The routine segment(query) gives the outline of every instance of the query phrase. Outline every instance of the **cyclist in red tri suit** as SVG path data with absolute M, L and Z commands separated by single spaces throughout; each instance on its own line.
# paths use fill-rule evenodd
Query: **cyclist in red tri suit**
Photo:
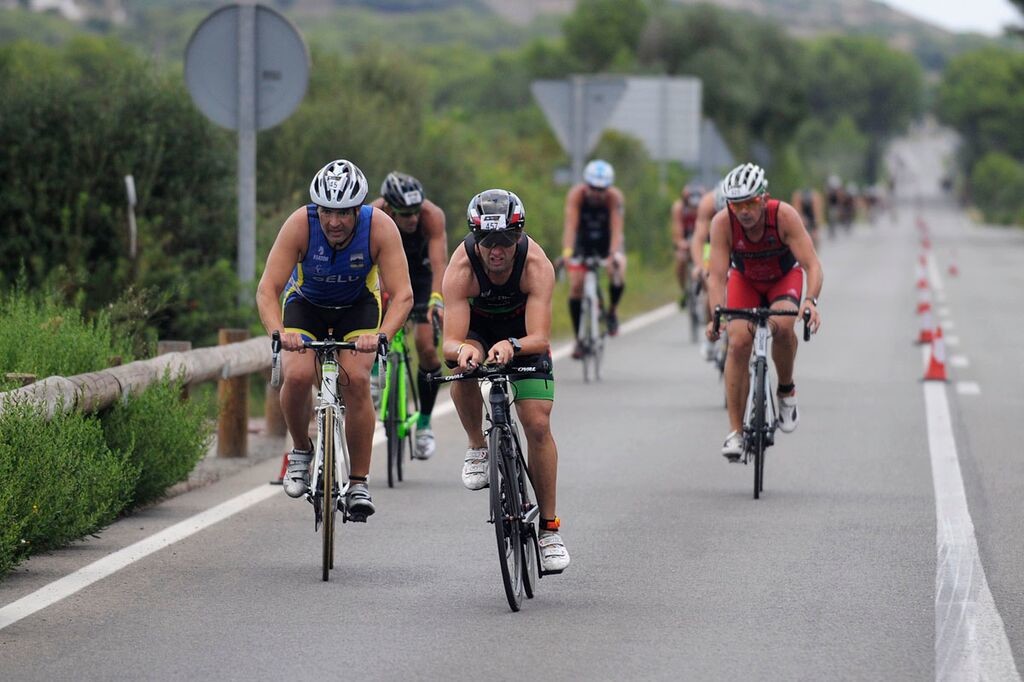
M 799 214 L 791 205 L 768 197 L 764 170 L 748 162 L 732 170 L 723 181 L 722 187 L 728 210 L 717 213 L 711 222 L 711 260 L 708 284 L 710 304 L 736 308 L 768 306 L 774 309 L 810 310 L 810 329 L 816 334 L 821 322 L 817 307 L 823 280 L 823 272 L 812 242 Z M 748 364 L 754 336 L 746 320 L 728 321 L 729 345 L 725 370 L 726 390 L 730 429 L 721 453 L 731 461 L 738 461 L 743 451 L 742 424 L 748 380 Z M 773 317 L 772 354 L 778 376 L 779 428 L 786 434 L 796 429 L 799 419 L 793 374 L 798 340 L 794 330 L 795 317 Z M 712 320 L 707 327 L 708 339 L 715 340 Z M 801 298 L 806 273 L 806 295 Z
M 694 232 L 697 218 L 698 205 L 702 197 L 703 191 L 699 186 L 687 184 L 682 190 L 679 198 L 671 206 L 671 231 L 673 243 L 675 247 L 676 275 L 681 290 L 680 307 L 686 307 L 690 284 L 690 273 L 689 269 L 690 255 L 690 249 L 689 242 Z

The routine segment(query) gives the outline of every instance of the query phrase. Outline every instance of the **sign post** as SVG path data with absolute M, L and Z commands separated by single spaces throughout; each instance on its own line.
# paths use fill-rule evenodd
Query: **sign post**
M 238 131 L 238 177 L 237 188 L 238 210 L 237 270 L 240 285 L 239 300 L 240 305 L 252 304 L 248 290 L 255 277 L 256 132 L 279 124 L 291 114 L 304 97 L 309 75 L 309 54 L 301 35 L 287 19 L 269 7 L 249 2 L 241 2 L 219 8 L 206 17 L 194 31 L 187 46 L 185 60 L 185 81 L 194 102 L 205 115 L 219 125 Z

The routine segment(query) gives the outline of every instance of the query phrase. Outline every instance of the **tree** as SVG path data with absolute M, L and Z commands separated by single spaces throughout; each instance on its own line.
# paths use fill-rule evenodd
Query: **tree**
M 636 50 L 639 38 L 647 20 L 647 10 L 643 0 L 579 0 L 574 11 L 564 22 L 563 29 L 568 52 L 575 57 L 587 72 L 598 72 L 604 70 L 619 59 L 621 54 L 625 53 L 632 57 Z

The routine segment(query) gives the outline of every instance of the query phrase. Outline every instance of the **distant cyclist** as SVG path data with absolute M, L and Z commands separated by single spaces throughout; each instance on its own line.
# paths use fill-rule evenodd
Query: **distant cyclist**
M 691 276 L 694 280 L 703 279 L 706 287 L 709 270 L 710 252 L 710 228 L 711 222 L 716 213 L 725 209 L 726 204 L 722 188 L 722 183 L 718 182 L 713 190 L 704 193 L 699 201 L 696 213 L 694 231 L 689 243 L 692 266 Z M 711 341 L 706 338 L 702 340 L 700 352 L 702 357 L 706 360 L 712 360 L 714 349 Z M 710 301 L 710 295 L 706 299 L 705 319 L 710 320 L 712 316 Z
M 799 213 L 809 233 L 816 248 L 819 246 L 819 236 L 818 229 L 825 219 L 824 212 L 824 201 L 820 192 L 811 186 L 794 191 L 791 200 L 793 206 Z
M 601 160 L 592 160 L 584 167 L 584 181 L 569 189 L 565 202 L 562 258 L 568 259 L 569 287 L 569 308 L 575 335 L 579 328 L 585 271 L 576 265 L 584 257 L 595 256 L 605 259 L 609 274 L 610 303 L 607 320 L 609 334 L 616 335 L 618 329 L 617 308 L 625 288 L 626 257 L 624 251 L 624 198 L 620 190 L 614 186 L 614 170 L 608 162 Z M 578 340 L 572 356 L 578 360 L 583 354 L 581 345 Z
M 764 170 L 748 162 L 733 169 L 724 179 L 722 188 L 728 209 L 716 214 L 711 225 L 711 269 L 708 284 L 712 306 L 743 308 L 769 306 L 774 309 L 810 310 L 812 331 L 817 332 L 821 324 L 817 306 L 823 279 L 822 269 L 810 237 L 798 213 L 791 205 L 768 197 Z M 732 461 L 739 460 L 743 451 L 742 423 L 748 379 L 748 366 L 753 337 L 748 321 L 737 319 L 728 322 L 729 345 L 725 369 L 726 395 L 730 429 L 722 448 L 722 454 Z M 795 386 L 793 379 L 797 340 L 794 330 L 795 317 L 775 317 L 773 321 L 772 355 L 778 377 L 779 427 L 786 434 L 796 429 L 799 419 Z M 713 340 L 713 319 L 706 328 L 709 339 Z M 801 299 L 806 271 L 806 296 Z
M 283 354 L 283 383 L 280 393 L 281 408 L 294 446 L 289 454 L 284 490 L 293 499 L 307 493 L 313 449 L 308 430 L 312 415 L 312 388 L 319 383 L 314 353 L 304 351 L 303 340 L 323 340 L 330 330 L 336 340 L 355 341 L 359 352 L 339 352 L 338 359 L 343 380 L 339 382 L 347 410 L 347 442 L 351 458 L 351 486 L 346 497 L 349 510 L 363 517 L 376 512 L 367 487 L 375 420 L 370 393 L 370 371 L 379 345 L 390 340 L 407 319 L 413 299 L 406 262 L 397 227 L 387 213 L 363 203 L 369 189 L 363 172 L 348 160 L 339 159 L 324 166 L 313 178 L 309 191 L 311 203 L 296 209 L 283 223 L 270 252 L 256 294 L 259 314 L 267 333 L 280 332 Z M 382 322 L 379 279 L 383 279 L 392 300 Z
M 484 362 L 533 366 L 542 361 L 551 362 L 550 334 L 554 269 L 541 247 L 525 234 L 525 210 L 517 194 L 501 189 L 490 189 L 475 196 L 468 205 L 467 218 L 471 232 L 453 254 L 444 279 L 443 290 L 447 307 L 444 334 L 444 356 L 449 365 L 465 371 Z M 550 418 L 554 396 L 554 376 L 549 369 L 513 381 L 516 411 L 527 440 L 530 476 L 537 495 L 540 515 L 540 552 L 544 571 L 560 571 L 568 566 L 570 559 L 559 531 L 560 521 L 556 514 L 557 448 L 551 433 Z M 463 485 L 474 491 L 489 485 L 488 452 L 482 429 L 482 400 L 479 386 L 470 382 L 454 382 L 450 393 L 469 441 L 462 473 Z
M 413 456 L 419 459 L 429 459 L 436 450 L 435 438 L 431 428 L 431 414 L 436 401 L 438 385 L 430 382 L 429 377 L 440 376 L 441 371 L 433 330 L 433 319 L 443 322 L 444 308 L 441 289 L 447 258 L 446 218 L 442 209 L 428 199 L 420 182 L 412 176 L 394 171 L 387 175 L 381 186 L 380 195 L 371 205 L 381 209 L 394 220 L 399 230 L 408 265 L 414 300 L 411 318 L 415 321 L 414 335 L 418 358 L 417 388 L 420 401 L 420 414 L 417 426 Z
M 685 308 L 687 303 L 691 280 L 690 263 L 690 240 L 693 235 L 695 228 L 699 203 L 704 193 L 703 188 L 694 184 L 688 184 L 682 188 L 679 198 L 674 201 L 671 207 L 671 234 L 675 251 L 676 275 L 681 291 L 680 306 Z

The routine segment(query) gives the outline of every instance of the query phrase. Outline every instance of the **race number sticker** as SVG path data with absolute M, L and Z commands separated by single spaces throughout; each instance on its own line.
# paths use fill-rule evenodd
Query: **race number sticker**
M 481 229 L 485 231 L 494 230 L 503 230 L 507 228 L 506 217 L 504 214 L 486 214 L 481 217 Z
M 327 187 L 331 191 L 340 191 L 342 187 L 342 176 L 334 175 L 327 175 L 326 180 Z
M 403 193 L 403 198 L 407 206 L 422 204 L 423 200 L 422 193 L 418 190 L 411 190 Z

